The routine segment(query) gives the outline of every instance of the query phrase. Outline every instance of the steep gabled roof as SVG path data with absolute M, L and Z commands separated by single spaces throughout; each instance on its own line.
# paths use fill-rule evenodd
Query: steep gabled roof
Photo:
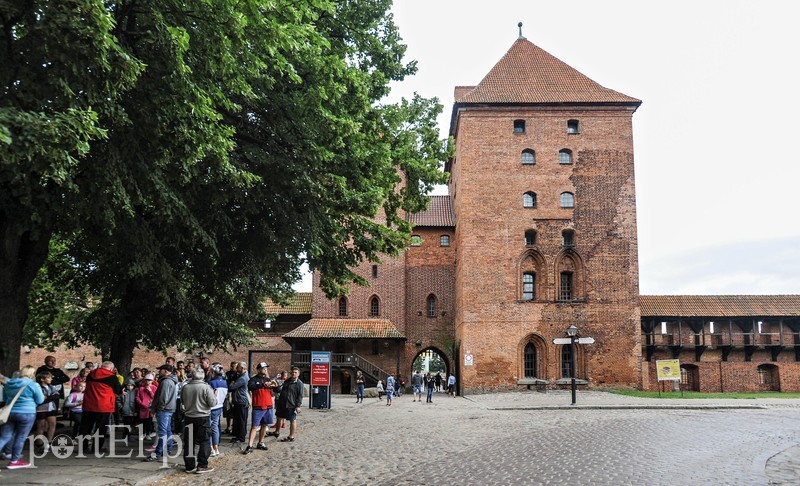
M 625 103 L 640 105 L 641 101 L 604 87 L 600 85 L 521 36 L 477 86 L 470 90 L 456 88 L 456 103 L 463 104 L 510 103 L 517 104 L 540 103 Z
M 455 220 L 452 209 L 450 198 L 448 195 L 431 195 L 426 210 L 418 213 L 408 214 L 407 220 L 415 226 L 444 227 L 451 227 L 455 226 Z
M 316 318 L 310 320 L 283 336 L 289 339 L 308 339 L 315 338 L 338 339 L 406 339 L 404 335 L 397 329 L 392 322 L 386 319 L 366 319 Z
M 639 299 L 642 317 L 749 317 L 770 316 L 781 317 L 800 316 L 800 295 L 641 295 Z

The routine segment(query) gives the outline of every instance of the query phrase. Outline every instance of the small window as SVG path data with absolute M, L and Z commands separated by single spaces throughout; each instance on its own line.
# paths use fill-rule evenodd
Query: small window
M 535 273 L 524 273 L 522 277 L 522 283 L 523 287 L 522 296 L 522 300 L 526 301 L 530 301 L 535 299 Z
M 370 314 L 372 317 L 376 317 L 380 315 L 380 306 L 379 301 L 377 297 L 372 297 L 371 301 L 370 302 Z
M 523 194 L 523 207 L 528 208 L 535 208 L 537 203 L 536 197 L 536 193 L 532 192 L 527 192 Z
M 427 299 L 427 316 L 430 317 L 436 317 L 436 299 L 434 295 L 430 295 Z
M 371 348 L 372 346 L 371 353 L 372 355 L 376 355 L 380 354 L 380 341 L 376 340 L 372 340 L 372 343 Z
M 565 192 L 560 195 L 560 206 L 563 208 L 573 208 L 575 205 L 574 195 L 569 192 Z
M 559 163 L 563 165 L 568 165 L 573 163 L 572 154 L 571 150 L 566 149 L 562 149 L 559 153 Z
M 412 235 L 411 238 L 411 246 L 413 247 L 417 247 L 421 246 L 422 240 L 421 236 L 417 235 Z
M 338 306 L 338 312 L 339 316 L 347 316 L 347 300 L 344 296 L 339 299 Z
M 579 128 L 579 124 L 578 120 L 568 120 L 567 125 L 567 133 L 570 134 L 576 134 L 580 133 Z
M 445 247 L 451 246 L 450 245 L 450 236 L 448 235 L 441 235 L 440 238 L 440 246 Z
M 525 242 L 526 246 L 532 246 L 536 244 L 536 231 L 534 230 L 529 230 L 525 231 Z
M 566 247 L 570 247 L 575 245 L 574 232 L 575 231 L 567 229 L 562 231 L 562 245 Z
M 535 163 L 535 153 L 532 149 L 527 149 L 522 152 L 521 157 L 521 161 L 523 165 L 534 165 Z
M 525 120 L 514 120 L 514 133 L 525 133 Z
M 378 276 L 378 265 L 372 265 L 372 276 L 373 278 L 377 278 Z
M 562 272 L 560 277 L 559 300 L 566 301 L 572 300 L 573 290 L 573 274 L 570 272 Z

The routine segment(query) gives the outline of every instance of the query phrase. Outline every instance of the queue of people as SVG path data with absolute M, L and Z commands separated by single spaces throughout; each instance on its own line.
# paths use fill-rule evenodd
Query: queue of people
M 3 390 L 0 399 L 11 410 L 8 418 L 0 428 L 0 446 L 11 470 L 31 466 L 22 459 L 25 440 L 34 432 L 36 451 L 41 454 L 50 450 L 59 417 L 67 418 L 72 424 L 71 437 L 80 441 L 79 448 L 86 453 L 102 454 L 112 426 L 121 425 L 128 446 L 140 441 L 153 439 L 144 460 L 150 462 L 160 460 L 172 451 L 174 435 L 183 433 L 184 463 L 187 472 L 204 473 L 213 470 L 208 463 L 209 458 L 221 455 L 219 448 L 222 432 L 222 418 L 229 420 L 225 432 L 232 432 L 232 444 L 246 444 L 242 452 L 248 454 L 255 450 L 267 450 L 266 436 L 279 437 L 285 421 L 289 421 L 289 435 L 279 440 L 290 442 L 295 440 L 304 386 L 299 377 L 299 369 L 293 368 L 290 374 L 284 371 L 270 378 L 267 363 L 258 363 L 254 377 L 249 376 L 247 363 L 233 362 L 228 372 L 218 363 L 202 358 L 197 366 L 191 361 L 185 363 L 170 357 L 153 371 L 146 368 L 133 368 L 127 378 L 120 375 L 111 361 L 105 361 L 97 368 L 88 363 L 72 380 L 56 366 L 56 357 L 49 356 L 38 370 L 31 366 L 22 367 L 9 378 L 0 375 Z M 251 402 L 253 410 L 250 434 L 245 433 Z M 71 385 L 69 391 L 64 389 L 67 382 Z

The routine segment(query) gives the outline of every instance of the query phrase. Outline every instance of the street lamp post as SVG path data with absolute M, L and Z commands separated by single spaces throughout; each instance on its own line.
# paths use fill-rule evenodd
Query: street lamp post
M 570 339 L 570 347 L 571 369 L 570 367 L 571 375 L 571 398 L 572 400 L 571 405 L 576 405 L 576 376 L 575 378 L 576 370 L 575 365 L 576 361 L 575 356 L 575 339 L 578 332 L 578 328 L 573 324 L 568 327 L 566 332 Z

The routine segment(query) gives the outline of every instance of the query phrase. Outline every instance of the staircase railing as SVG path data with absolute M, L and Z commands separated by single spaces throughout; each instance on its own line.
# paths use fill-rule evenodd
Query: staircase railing
M 346 366 L 353 367 L 360 370 L 368 376 L 376 381 L 380 380 L 385 383 L 390 374 L 378 366 L 357 354 L 343 353 L 332 353 L 331 356 L 332 365 L 337 366 Z M 292 356 L 292 361 L 295 366 L 310 366 L 311 362 L 311 352 L 295 352 Z

